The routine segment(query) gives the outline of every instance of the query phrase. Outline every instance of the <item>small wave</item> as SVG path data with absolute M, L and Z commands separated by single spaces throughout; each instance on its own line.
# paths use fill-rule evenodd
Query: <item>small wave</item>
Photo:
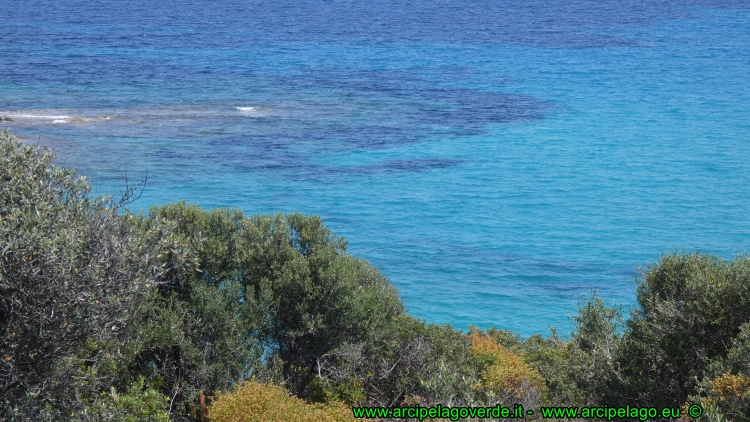
M 44 115 L 36 114 L 14 113 L 4 113 L 4 117 L 19 119 L 54 119 L 52 120 L 69 119 L 73 117 L 64 115 Z
M 71 118 L 70 119 L 71 122 L 82 123 L 96 121 L 100 121 L 109 120 L 112 118 L 109 116 L 76 116 Z
M 263 107 L 245 106 L 243 107 L 235 107 L 236 110 L 240 111 L 243 115 L 251 117 L 263 117 L 266 115 L 261 113 Z
M 104 115 L 100 116 L 72 115 L 59 114 L 52 112 L 48 114 L 43 112 L 39 113 L 34 113 L 14 111 L 0 111 L 0 121 L 14 121 L 23 124 L 47 124 L 50 122 L 53 124 L 78 123 L 86 123 L 90 122 L 110 120 L 112 117 Z

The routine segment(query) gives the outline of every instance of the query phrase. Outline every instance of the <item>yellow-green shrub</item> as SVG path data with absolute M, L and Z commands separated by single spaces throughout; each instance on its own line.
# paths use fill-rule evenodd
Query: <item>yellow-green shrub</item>
M 732 420 L 743 421 L 748 420 L 750 416 L 750 378 L 741 374 L 734 375 L 730 373 L 725 373 L 710 381 L 709 395 L 704 401 L 708 404 L 716 404 L 716 408 L 728 419 Z
M 720 376 L 710 382 L 711 388 L 711 395 L 717 398 L 717 400 L 724 402 L 731 402 L 750 398 L 750 379 L 742 374 L 734 375 L 728 373 Z
M 481 365 L 486 366 L 481 375 L 482 383 L 476 388 L 485 389 L 496 396 L 517 400 L 533 395 L 541 398 L 546 392 L 545 381 L 538 371 L 525 362 L 522 355 L 517 354 L 499 344 L 495 340 L 483 333 L 474 332 L 469 335 L 470 349 Z
M 325 404 L 309 404 L 302 400 L 291 395 L 282 387 L 254 382 L 249 382 L 241 385 L 230 393 L 220 393 L 209 408 L 208 416 L 211 422 L 249 422 L 253 421 L 280 422 L 333 422 L 354 421 L 351 410 L 342 403 L 336 402 Z

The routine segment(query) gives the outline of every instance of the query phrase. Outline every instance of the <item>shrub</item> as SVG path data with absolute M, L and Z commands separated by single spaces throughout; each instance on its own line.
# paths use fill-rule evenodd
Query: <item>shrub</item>
M 438 404 L 456 406 L 469 405 L 473 398 L 472 386 L 476 379 L 475 369 L 465 334 L 447 325 L 429 324 L 407 315 L 397 318 L 390 330 L 380 338 L 343 347 L 327 355 L 322 362 L 322 374 L 331 391 L 336 391 L 343 386 L 351 392 L 351 386 L 358 386 L 364 395 L 360 397 L 359 404 L 370 404 L 389 407 L 398 404 Z M 348 392 L 349 397 L 358 397 Z
M 708 372 L 715 375 L 720 373 L 729 372 L 736 374 L 743 374 L 750 377 L 750 321 L 740 326 L 739 334 L 733 339 L 732 346 L 727 352 L 725 358 L 717 361 L 711 365 Z
M 79 416 L 71 419 L 79 421 L 94 422 L 109 420 L 125 422 L 170 422 L 171 418 L 166 411 L 168 399 L 164 396 L 153 386 L 146 386 L 144 377 L 140 377 L 128 387 L 127 391 L 119 394 L 113 386 L 109 392 L 103 392 L 98 399 L 87 404 Z
M 653 406 L 671 406 L 675 403 L 684 403 L 695 390 L 697 383 L 711 362 L 725 357 L 742 325 L 750 320 L 750 256 L 742 255 L 729 262 L 710 255 L 676 253 L 660 257 L 659 262 L 644 269 L 637 288 L 639 307 L 633 309 L 616 363 L 621 370 L 621 382 L 609 390 L 617 395 L 610 398 L 610 403 L 626 403 Z
M 741 374 L 733 375 L 730 373 L 726 373 L 710 381 L 710 396 L 719 404 L 726 409 L 725 414 L 734 411 L 733 413 L 746 416 L 750 406 L 750 377 Z
M 131 376 L 143 376 L 150 380 L 159 380 L 162 394 L 170 397 L 170 413 L 189 413 L 190 405 L 197 403 L 201 391 L 211 393 L 219 389 L 225 389 L 247 377 L 253 369 L 260 365 L 259 345 L 252 335 L 258 326 L 243 305 L 243 287 L 237 277 L 237 259 L 234 251 L 235 239 L 243 217 L 240 211 L 221 209 L 206 211 L 197 206 L 175 203 L 152 208 L 149 217 L 138 220 L 138 229 L 149 237 L 156 246 L 155 254 L 164 269 L 157 279 L 158 289 L 151 297 L 150 306 L 143 316 L 137 340 L 131 346 L 129 369 Z
M 249 382 L 236 387 L 232 393 L 220 393 L 210 406 L 208 416 L 212 422 L 253 422 L 257 421 L 276 422 L 333 422 L 354 421 L 351 409 L 340 402 L 330 402 L 326 404 L 309 404 L 302 400 L 292 396 L 283 387 L 253 382 Z
M 479 392 L 496 398 L 507 406 L 518 403 L 526 407 L 531 407 L 540 404 L 546 392 L 546 384 L 539 372 L 524 361 L 523 356 L 515 353 L 504 346 L 499 344 L 491 337 L 475 329 L 469 336 L 470 350 L 475 357 L 481 369 L 481 383 L 475 387 Z
M 545 381 L 547 393 L 546 400 L 549 404 L 567 406 L 584 406 L 586 394 L 576 381 L 577 370 L 570 342 L 563 341 L 553 329 L 552 335 L 546 338 L 538 334 L 530 337 L 511 350 L 523 353 L 524 361 L 539 372 Z
M 345 253 L 346 241 L 332 235 L 319 218 L 299 214 L 245 217 L 240 210 L 216 209 L 209 211 L 182 202 L 151 208 L 150 216 L 142 221 L 140 230 L 150 235 L 158 245 L 158 256 L 165 270 L 158 279 L 159 292 L 154 305 L 145 320 L 141 345 L 133 370 L 140 374 L 163 378 L 163 393 L 174 398 L 174 402 L 189 405 L 201 390 L 210 394 L 249 377 L 276 381 L 285 380 L 289 388 L 300 397 L 318 399 L 320 389 L 315 385 L 324 357 L 349 344 L 377 341 L 403 309 L 395 288 L 372 266 Z M 343 396 L 357 392 L 338 388 Z
M 134 321 L 140 311 L 140 303 L 153 287 L 153 277 L 158 268 L 147 256 L 151 246 L 130 225 L 131 216 L 117 213 L 135 191 L 130 189 L 117 202 L 111 198 L 89 199 L 89 184 L 72 170 L 62 169 L 53 165 L 54 154 L 49 151 L 21 145 L 4 132 L 0 134 L 0 358 L 0 416 L 7 418 L 57 419 L 78 412 L 83 398 L 94 396 L 111 384 L 117 376 L 116 367 L 121 357 L 118 349 L 130 340 Z
M 691 401 L 702 403 L 707 410 L 702 420 L 708 420 L 719 417 L 739 421 L 750 421 L 750 323 L 741 325 L 740 332 L 735 338 L 725 358 L 713 361 L 706 371 L 703 381 L 699 384 L 697 393 L 690 397 Z
M 621 387 L 618 385 L 620 374 L 617 360 L 621 345 L 624 326 L 621 308 L 606 306 L 603 299 L 592 292 L 591 296 L 579 299 L 577 314 L 572 317 L 576 327 L 565 349 L 566 357 L 566 372 L 568 385 L 565 385 L 565 379 L 560 380 L 560 386 L 565 390 L 563 402 L 574 403 L 581 405 L 600 405 L 608 403 L 607 398 L 613 396 L 617 397 Z
M 307 387 L 320 373 L 321 363 L 325 356 L 347 345 L 373 341 L 377 342 L 391 327 L 395 318 L 403 313 L 403 307 L 395 288 L 381 273 L 366 262 L 346 254 L 346 241 L 335 236 L 323 225 L 319 217 L 294 214 L 285 217 L 279 214 L 275 216 L 257 216 L 247 220 L 239 237 L 242 283 L 245 289 L 245 303 L 253 305 L 262 317 L 257 336 L 266 349 L 277 353 L 283 363 L 283 375 L 288 387 L 300 397 L 308 397 Z

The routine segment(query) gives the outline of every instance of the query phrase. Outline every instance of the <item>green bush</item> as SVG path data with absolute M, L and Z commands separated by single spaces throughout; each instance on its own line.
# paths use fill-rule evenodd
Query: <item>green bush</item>
M 153 386 L 146 386 L 144 377 L 140 377 L 128 387 L 127 391 L 123 393 L 118 393 L 115 388 L 111 387 L 109 392 L 102 392 L 98 399 L 86 404 L 80 415 L 75 415 L 72 419 L 83 422 L 96 422 L 110 420 L 125 422 L 170 422 L 171 418 L 166 410 L 169 400 L 164 396 Z
M 94 396 L 113 382 L 117 375 L 116 366 L 121 356 L 118 350 L 132 338 L 133 322 L 138 316 L 140 302 L 152 288 L 152 275 L 159 269 L 146 258 L 150 245 L 133 230 L 128 215 L 122 216 L 117 212 L 134 191 L 128 190 L 121 200 L 115 201 L 110 198 L 89 199 L 89 184 L 72 171 L 53 166 L 54 153 L 19 144 L 3 131 L 0 135 L 0 358 L 0 417 L 7 419 L 56 419 L 79 412 L 82 398 Z
M 575 329 L 566 348 L 567 360 L 567 375 L 569 382 L 573 382 L 574 388 L 566 387 L 567 391 L 563 396 L 570 402 L 582 405 L 600 405 L 607 404 L 609 399 L 617 394 L 620 377 L 617 361 L 622 345 L 622 337 L 625 330 L 621 308 L 606 306 L 603 299 L 596 296 L 593 291 L 590 297 L 579 300 L 577 314 L 573 317 Z
M 394 319 L 403 313 L 403 307 L 395 288 L 380 272 L 365 262 L 345 253 L 347 242 L 332 235 L 318 217 L 293 214 L 285 217 L 279 214 L 275 216 L 259 216 L 248 219 L 240 238 L 240 245 L 245 303 L 252 304 L 261 316 L 257 335 L 264 348 L 277 354 L 283 363 L 283 376 L 289 388 L 301 397 L 308 397 L 307 387 L 320 373 L 321 361 L 329 354 L 346 345 L 373 341 L 383 337 L 393 324 Z
M 194 205 L 176 203 L 152 208 L 149 217 L 142 220 L 138 228 L 150 236 L 158 246 L 157 257 L 165 270 L 157 277 L 158 293 L 143 321 L 142 335 L 131 371 L 149 377 L 159 377 L 164 381 L 162 392 L 183 408 L 196 400 L 199 390 L 210 394 L 249 377 L 278 382 L 285 380 L 289 388 L 301 397 L 315 400 L 320 390 L 308 387 L 318 379 L 321 362 L 328 355 L 347 344 L 362 343 L 382 337 L 403 309 L 395 288 L 372 266 L 345 253 L 346 241 L 332 235 L 318 218 L 299 214 L 246 217 L 238 210 L 217 209 L 209 212 Z
M 586 399 L 587 395 L 577 381 L 579 377 L 581 367 L 575 359 L 572 344 L 561 339 L 554 330 L 551 335 L 546 338 L 538 334 L 532 336 L 510 350 L 522 353 L 525 362 L 538 371 L 545 381 L 546 394 L 543 398 L 544 402 L 551 405 L 572 406 L 581 406 L 588 402 Z
M 675 253 L 661 257 L 658 263 L 649 266 L 643 272 L 637 288 L 639 306 L 632 311 L 616 364 L 621 371 L 621 381 L 609 385 L 609 397 L 617 402 L 653 406 L 673 406 L 677 403 L 684 403 L 693 392 L 711 362 L 725 357 L 742 325 L 750 320 L 750 256 L 742 255 L 729 262 L 711 255 Z
M 739 333 L 734 339 L 731 347 L 724 358 L 715 360 L 710 364 L 698 386 L 697 392 L 690 397 L 690 401 L 702 403 L 707 410 L 701 421 L 709 421 L 720 417 L 728 420 L 743 421 L 750 421 L 750 322 L 741 325 Z
M 393 326 L 381 337 L 340 348 L 328 354 L 322 361 L 321 372 L 328 391 L 351 403 L 390 406 L 398 404 L 439 404 L 455 406 L 467 405 L 472 402 L 474 393 L 472 387 L 478 377 L 465 334 L 446 325 L 427 324 L 413 317 L 404 315 L 396 319 Z M 342 388 L 348 392 L 343 395 L 337 394 Z
M 207 211 L 180 202 L 152 209 L 150 215 L 135 221 L 139 231 L 150 238 L 155 245 L 154 255 L 163 269 L 156 279 L 157 288 L 149 298 L 148 305 L 141 320 L 139 335 L 129 348 L 128 372 L 133 376 L 143 376 L 150 380 L 158 380 L 162 394 L 170 398 L 170 413 L 188 413 L 191 403 L 196 403 L 202 390 L 211 393 L 219 389 L 227 389 L 236 382 L 247 378 L 253 369 L 260 365 L 261 346 L 252 335 L 257 329 L 257 324 L 243 302 L 244 289 L 236 273 L 238 268 L 236 254 L 232 252 L 243 217 L 239 211 L 221 210 Z

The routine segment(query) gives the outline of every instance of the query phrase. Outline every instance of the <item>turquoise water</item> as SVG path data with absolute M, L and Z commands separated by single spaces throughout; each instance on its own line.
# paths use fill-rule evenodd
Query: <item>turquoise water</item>
M 59 163 L 88 175 L 98 193 L 116 193 L 126 172 L 131 179 L 148 174 L 147 188 L 132 210 L 183 198 L 206 207 L 238 207 L 248 213 L 301 212 L 321 215 L 328 227 L 349 240 L 349 251 L 374 263 L 397 285 L 409 312 L 432 322 L 510 328 L 528 336 L 554 326 L 567 333 L 577 297 L 594 288 L 611 303 L 633 304 L 635 269 L 676 248 L 714 253 L 726 258 L 750 249 L 750 8 L 734 2 L 494 2 L 294 2 L 207 3 L 187 0 L 156 6 L 138 1 L 120 5 L 89 0 L 64 7 L 44 1 L 11 6 L 0 1 L 0 116 L 11 119 L 0 123 L 28 141 L 53 146 L 61 155 Z

